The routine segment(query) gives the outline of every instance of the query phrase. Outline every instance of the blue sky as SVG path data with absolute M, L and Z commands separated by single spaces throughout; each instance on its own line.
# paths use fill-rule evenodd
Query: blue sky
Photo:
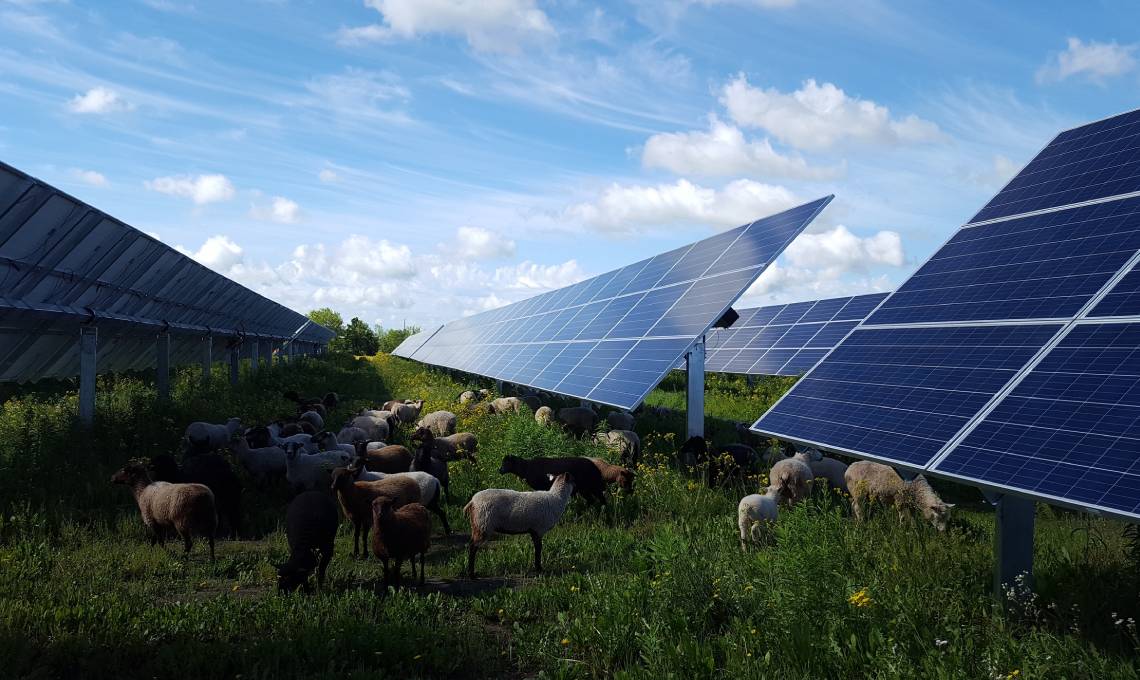
M 441 322 L 573 282 L 828 193 L 838 198 L 737 306 L 811 299 L 895 288 L 1058 130 L 1133 108 L 1140 98 L 1137 3 L 821 2 L 810 0 L 667 0 L 602 3 L 576 0 L 131 1 L 0 0 L 0 159 L 62 188 L 300 312 L 324 305 L 384 326 Z

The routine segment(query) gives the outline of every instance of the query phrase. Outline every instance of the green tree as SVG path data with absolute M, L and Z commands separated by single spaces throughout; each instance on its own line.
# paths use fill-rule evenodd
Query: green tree
M 408 337 L 420 332 L 420 327 L 414 326 L 401 329 L 384 329 L 378 325 L 376 331 L 379 342 L 379 352 L 390 353 L 404 341 Z
M 371 356 L 377 354 L 379 347 L 379 341 L 377 335 L 367 324 L 357 317 L 353 317 L 343 332 L 343 344 L 340 349 L 355 355 Z

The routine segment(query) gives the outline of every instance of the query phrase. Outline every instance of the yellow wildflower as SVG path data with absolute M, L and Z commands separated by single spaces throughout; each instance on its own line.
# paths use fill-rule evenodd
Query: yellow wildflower
M 560 641 L 562 646 L 567 646 L 570 644 L 570 640 L 568 638 L 564 638 Z
M 851 595 L 848 599 L 849 603 L 860 608 L 870 605 L 872 601 L 868 593 L 866 588 L 863 588 Z

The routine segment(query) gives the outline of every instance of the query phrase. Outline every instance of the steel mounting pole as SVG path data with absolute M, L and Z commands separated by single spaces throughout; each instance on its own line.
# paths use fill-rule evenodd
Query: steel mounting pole
M 687 437 L 704 436 L 704 388 L 705 374 L 704 370 L 705 362 L 705 340 L 702 335 L 686 356 L 687 381 L 686 390 L 687 420 Z
M 1036 508 L 1033 500 L 1024 497 L 1008 494 L 1002 494 L 996 498 L 994 551 L 995 561 L 994 586 L 996 596 L 1002 601 L 1007 600 L 1009 588 L 1032 588 L 1034 552 L 1035 517 Z
M 93 326 L 83 326 L 80 331 L 80 340 L 79 344 L 80 356 L 79 416 L 79 421 L 88 428 L 94 424 L 95 408 L 97 364 L 97 328 Z

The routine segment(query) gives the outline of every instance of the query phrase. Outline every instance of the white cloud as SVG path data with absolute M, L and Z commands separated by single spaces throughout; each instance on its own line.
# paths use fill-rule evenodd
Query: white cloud
M 336 172 L 327 168 L 321 170 L 318 175 L 321 182 L 326 183 L 334 183 L 338 180 L 338 176 Z
M 216 235 L 209 237 L 198 250 L 192 251 L 180 245 L 174 246 L 177 250 L 206 266 L 224 275 L 232 274 L 235 268 L 243 263 L 244 259 L 243 249 L 233 241 L 224 235 Z
M 100 86 L 89 89 L 86 93 L 77 95 L 68 101 L 67 107 L 72 113 L 87 114 L 105 114 L 128 111 L 134 108 L 133 104 L 126 101 L 115 91 L 105 87 Z
M 486 52 L 514 52 L 522 43 L 554 35 L 554 30 L 546 14 L 536 7 L 534 0 L 365 0 L 365 4 L 382 14 L 383 23 L 342 29 L 339 34 L 340 42 L 349 44 L 364 42 L 414 38 L 421 35 L 437 33 L 463 36 L 474 50 Z
M 756 174 L 804 179 L 820 179 L 833 178 L 843 173 L 843 167 L 810 167 L 802 157 L 782 155 L 774 149 L 768 139 L 748 140 L 738 127 L 720 121 L 715 115 L 710 117 L 709 130 L 658 134 L 648 138 L 642 153 L 643 166 L 664 168 L 678 174 L 693 174 L 705 176 L 723 176 L 747 174 Z
M 1020 167 L 1006 156 L 1001 154 L 995 154 L 992 158 L 990 167 L 979 170 L 974 168 L 963 168 L 958 174 L 966 181 L 972 184 L 985 189 L 996 189 L 1005 185 L 1016 174 Z
M 734 121 L 743 126 L 763 128 L 781 141 L 801 149 L 818 150 L 832 148 L 844 142 L 854 142 L 883 145 L 895 145 L 938 141 L 944 137 L 937 125 L 913 115 L 901 118 L 893 117 L 888 108 L 871 101 L 848 96 L 843 90 L 830 83 L 819 84 L 813 79 L 806 80 L 800 90 L 785 94 L 773 88 L 763 89 L 751 86 L 744 75 L 739 75 L 723 87 L 720 100 Z
M 492 278 L 496 285 L 512 290 L 543 291 L 561 288 L 587 278 L 576 260 L 571 259 L 561 264 L 549 265 L 542 265 L 527 261 L 508 267 L 501 267 L 496 269 Z
M 309 81 L 304 85 L 310 96 L 298 102 L 302 105 L 329 111 L 340 117 L 405 124 L 409 122 L 409 117 L 398 108 L 411 98 L 411 92 L 401 82 L 397 75 L 386 71 L 372 71 L 349 67 L 341 73 L 321 76 Z
M 79 181 L 94 187 L 106 187 L 109 183 L 105 176 L 97 171 L 75 168 L 70 171 L 71 176 Z
M 567 209 L 562 217 L 607 232 L 636 232 L 648 227 L 660 227 L 684 223 L 700 223 L 723 227 L 733 227 L 766 215 L 784 210 L 797 204 L 796 197 L 786 188 L 739 178 L 720 189 L 700 187 L 685 179 L 681 179 L 674 183 L 649 186 L 611 184 L 596 201 L 574 205 Z
M 1133 55 L 1139 45 L 1120 45 L 1115 42 L 1105 43 L 1093 41 L 1086 43 L 1075 37 L 1069 37 L 1066 50 L 1051 55 L 1044 65 L 1037 70 L 1036 78 L 1038 83 L 1058 82 L 1073 76 L 1083 76 L 1096 83 L 1103 83 L 1104 80 L 1130 72 L 1136 67 L 1136 61 Z
M 190 176 L 186 175 L 161 177 L 144 182 L 147 189 L 161 193 L 191 199 L 196 204 L 200 205 L 229 200 L 233 198 L 236 192 L 230 180 L 222 174 Z
M 460 258 L 478 260 L 504 258 L 514 256 L 516 249 L 515 242 L 498 233 L 477 227 L 462 226 L 457 229 L 454 243 L 441 246 L 444 250 Z
M 254 205 L 250 211 L 251 216 L 257 219 L 285 224 L 295 224 L 300 218 L 300 206 L 295 202 L 282 196 L 274 196 L 268 206 L 262 206 Z

